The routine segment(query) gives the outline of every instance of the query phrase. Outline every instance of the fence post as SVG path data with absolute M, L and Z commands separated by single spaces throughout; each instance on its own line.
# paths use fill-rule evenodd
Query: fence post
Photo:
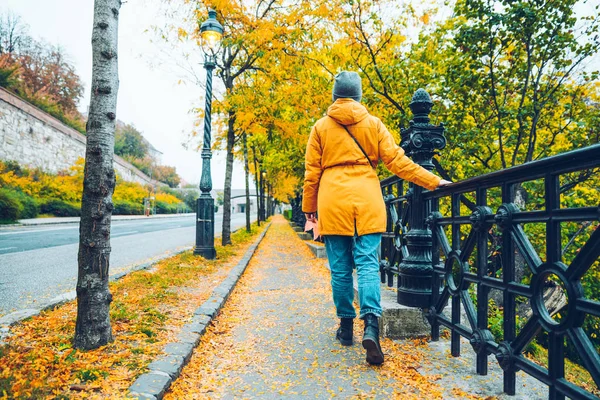
M 296 197 L 291 201 L 292 209 L 292 221 L 297 225 L 304 228 L 306 221 L 304 214 L 302 211 L 302 193 L 300 192 L 296 194 Z
M 412 307 L 429 308 L 432 286 L 431 282 L 433 273 L 432 260 L 432 234 L 425 221 L 431 210 L 431 205 L 422 201 L 422 194 L 425 189 L 411 183 L 410 188 L 408 225 L 409 229 L 405 237 L 408 252 L 408 256 L 403 259 L 399 266 L 398 302 L 403 305 Z M 446 144 L 443 123 L 437 126 L 430 124 L 429 116 L 433 103 L 428 93 L 423 89 L 418 89 L 415 93 L 409 106 L 414 116 L 407 129 L 401 129 L 401 141 L 400 145 L 414 162 L 431 171 L 435 168 L 432 160 L 436 151 L 444 148 Z

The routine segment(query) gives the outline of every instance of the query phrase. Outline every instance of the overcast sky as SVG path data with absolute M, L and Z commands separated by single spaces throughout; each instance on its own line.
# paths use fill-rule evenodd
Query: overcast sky
M 201 173 L 201 160 L 199 152 L 184 149 L 181 143 L 188 142 L 190 133 L 193 129 L 194 116 L 189 112 L 192 107 L 204 107 L 204 89 L 190 85 L 179 85 L 180 71 L 169 72 L 168 67 L 150 68 L 151 61 L 160 56 L 157 47 L 151 43 L 152 36 L 144 31 L 158 22 L 155 0 L 128 0 L 122 5 L 119 22 L 119 71 L 120 85 L 118 95 L 117 118 L 126 123 L 133 123 L 156 148 L 163 153 L 162 164 L 175 166 L 179 175 L 188 182 L 198 184 Z M 52 44 L 63 47 L 85 85 L 85 93 L 79 107 L 84 112 L 89 105 L 92 60 L 91 49 L 91 38 L 94 0 L 0 0 L 0 12 L 11 11 L 20 16 L 29 27 L 30 34 L 37 39 L 43 39 Z M 213 187 L 219 189 L 224 187 L 225 163 L 224 154 L 213 154 L 212 171 Z M 232 188 L 244 189 L 243 166 L 235 163 Z

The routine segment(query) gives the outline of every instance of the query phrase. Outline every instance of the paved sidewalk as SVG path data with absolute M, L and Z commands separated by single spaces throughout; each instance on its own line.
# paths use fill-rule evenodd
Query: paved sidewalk
M 443 389 L 436 384 L 437 376 L 427 377 L 416 371 L 422 366 L 423 356 L 419 349 L 421 341 L 406 341 L 399 344 L 385 339 L 382 343 L 387 359 L 381 368 L 367 365 L 360 341 L 362 334 L 362 320 L 355 324 L 355 345 L 343 348 L 334 338 L 338 323 L 332 303 L 329 282 L 329 274 L 324 260 L 315 258 L 281 216 L 275 216 L 271 227 L 233 293 L 198 345 L 190 362 L 167 394 L 166 399 L 243 398 L 382 398 L 423 399 L 442 398 Z M 462 396 L 458 391 L 455 398 L 476 398 Z

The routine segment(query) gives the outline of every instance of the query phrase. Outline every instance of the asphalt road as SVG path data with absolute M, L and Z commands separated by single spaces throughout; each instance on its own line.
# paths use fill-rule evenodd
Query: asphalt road
M 78 223 L 73 224 L 14 228 L 0 230 L 0 316 L 11 312 L 28 308 L 34 308 L 56 296 L 74 290 L 77 277 Z M 195 216 L 184 217 L 119 221 L 113 221 L 111 231 L 111 248 L 110 271 L 111 275 L 129 270 L 139 264 L 193 246 L 195 239 Z M 232 230 L 245 225 L 245 214 L 233 214 L 231 226 Z M 219 236 L 222 225 L 222 215 L 216 214 L 215 228 Z

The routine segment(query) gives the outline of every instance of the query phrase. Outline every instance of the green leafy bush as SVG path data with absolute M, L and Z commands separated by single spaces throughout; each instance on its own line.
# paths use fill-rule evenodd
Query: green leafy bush
M 184 192 L 180 192 L 183 198 L 182 200 L 186 203 L 190 210 L 195 210 L 197 206 L 197 200 L 200 194 L 200 192 L 194 188 L 194 190 L 187 190 Z
M 3 161 L 2 162 L 2 166 L 0 166 L 0 170 L 3 172 L 10 172 L 12 171 L 15 175 L 21 177 L 30 175 L 29 174 L 29 170 L 25 167 L 21 166 L 17 161 L 11 160 L 5 160 Z
M 177 213 L 177 205 L 168 204 L 168 203 L 160 201 L 156 201 L 156 209 L 158 214 L 172 214 Z
M 10 190 L 4 189 L 0 189 L 0 221 L 5 222 L 13 222 L 17 220 L 23 211 L 23 206 L 20 202 L 18 197 L 15 192 Z
M 23 219 L 35 218 L 39 215 L 40 209 L 39 204 L 31 197 L 19 191 L 14 191 L 16 195 L 23 207 L 23 211 L 18 218 Z
M 82 117 L 78 117 L 68 116 L 64 111 L 60 105 L 51 100 L 35 97 L 19 95 L 25 100 L 31 103 L 40 109 L 59 120 L 66 125 L 76 130 L 85 135 L 86 131 L 85 123 Z
M 0 205 L 0 218 L 8 222 L 20 219 L 34 218 L 38 216 L 39 212 L 39 206 L 33 198 L 18 190 L 5 188 L 1 190 L 3 191 L 5 200 L 10 198 L 9 202 L 13 203 L 17 203 L 16 207 L 11 207 L 5 204 Z M 16 209 L 16 215 L 14 214 Z
M 0 68 L 0 86 L 5 88 L 9 88 L 18 85 L 18 80 L 17 76 L 18 66 L 10 66 L 8 67 Z
M 113 215 L 140 215 L 144 214 L 144 208 L 142 204 L 140 204 L 128 201 L 114 201 Z
M 81 215 L 81 211 L 79 206 L 62 200 L 54 199 L 47 199 L 40 204 L 40 211 L 44 214 L 51 214 L 58 217 L 68 217 L 79 216 Z

